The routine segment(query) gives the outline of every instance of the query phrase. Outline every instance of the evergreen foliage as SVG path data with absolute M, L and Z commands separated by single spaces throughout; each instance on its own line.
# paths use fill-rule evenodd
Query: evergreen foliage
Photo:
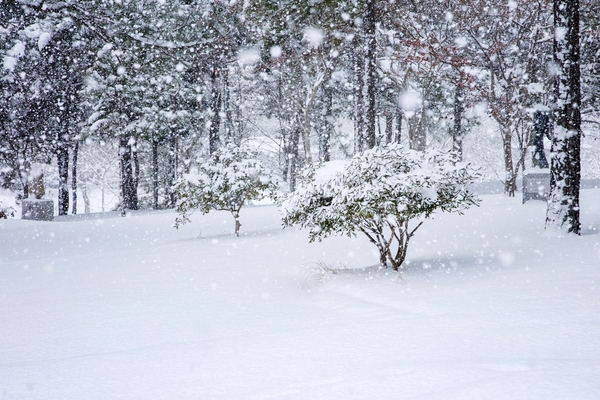
M 176 219 L 175 228 L 190 221 L 190 216 L 196 209 L 205 214 L 212 210 L 223 210 L 231 212 L 235 222 L 235 233 L 238 237 L 241 225 L 239 221 L 239 212 L 246 201 L 261 200 L 267 197 L 274 198 L 278 187 L 276 178 L 261 162 L 258 158 L 258 153 L 248 149 L 230 144 L 214 152 L 208 160 L 198 165 L 197 173 L 191 173 L 183 177 L 175 189 L 178 199 L 177 208 L 179 215 Z
M 437 147 L 462 153 L 462 138 L 483 113 L 495 120 L 499 132 L 498 152 L 503 154 L 506 193 L 513 196 L 533 143 L 534 111 L 570 108 L 578 113 L 587 138 L 598 134 L 600 83 L 598 1 L 581 0 L 580 29 L 570 37 L 580 37 L 581 45 L 572 63 L 566 53 L 552 61 L 553 26 L 552 1 L 513 0 L 502 6 L 490 0 L 391 2 L 380 0 L 322 0 L 260 0 L 244 2 L 212 0 L 143 1 L 15 0 L 0 3 L 0 184 L 27 196 L 32 164 L 57 162 L 59 178 L 48 187 L 58 188 L 59 213 L 75 212 L 75 196 L 69 208 L 69 192 L 77 194 L 76 170 L 79 150 L 103 142 L 120 144 L 113 150 L 120 163 L 120 200 L 124 208 L 170 208 L 176 204 L 174 185 L 180 175 L 188 173 L 195 155 L 206 148 L 211 154 L 230 142 L 238 144 L 251 137 L 270 157 L 291 191 L 295 190 L 298 171 L 317 160 L 324 162 L 388 143 L 407 143 L 415 150 Z M 567 146 L 572 157 L 554 160 L 573 170 L 568 179 L 556 178 L 570 187 L 569 192 L 554 196 L 558 214 L 568 208 L 575 219 L 579 151 L 575 139 Z M 563 70 L 571 66 L 579 71 L 568 84 L 581 87 L 580 96 L 558 96 L 553 105 L 552 88 L 564 87 L 566 74 L 555 71 L 564 57 Z M 535 160 L 542 158 L 543 139 L 538 137 Z M 558 112 L 552 122 L 564 126 Z
M 381 266 L 390 265 L 398 271 L 405 259 L 409 241 L 424 221 L 438 211 L 459 213 L 473 205 L 478 205 L 478 198 L 467 188 L 476 178 L 476 173 L 470 166 L 458 162 L 454 155 L 431 150 L 419 152 L 394 143 L 357 154 L 346 163 L 339 162 L 327 163 L 319 168 L 308 167 L 302 175 L 300 188 L 282 203 L 284 226 L 298 225 L 309 229 L 309 241 L 321 240 L 331 235 L 354 235 L 361 231 L 378 248 Z

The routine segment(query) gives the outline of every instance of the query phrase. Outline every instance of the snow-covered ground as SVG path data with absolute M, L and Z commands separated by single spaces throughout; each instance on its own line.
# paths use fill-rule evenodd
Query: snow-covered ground
M 70 216 L 51 222 L 0 220 L 0 399 L 484 399 L 599 399 L 600 391 L 600 189 L 582 190 L 583 236 L 558 237 L 543 231 L 545 203 L 484 194 L 481 207 L 469 210 L 464 216 L 440 214 L 423 226 L 411 243 L 408 265 L 401 280 L 392 271 L 366 267 L 376 264 L 379 256 L 365 239 L 339 237 L 309 245 L 305 231 L 281 228 L 277 209 L 270 205 L 242 209 L 242 236 L 233 237 L 233 219 L 226 212 L 193 217 L 194 223 L 173 230 L 174 211 L 139 212 L 122 219 L 115 214 Z M 338 274 L 320 273 L 317 264 L 339 269 Z

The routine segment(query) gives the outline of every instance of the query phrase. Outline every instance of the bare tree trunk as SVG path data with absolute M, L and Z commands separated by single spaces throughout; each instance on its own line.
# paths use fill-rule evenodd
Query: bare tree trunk
M 425 125 L 426 111 L 424 105 L 421 109 L 420 117 L 417 117 L 417 112 L 408 120 L 409 130 L 409 147 L 414 150 L 420 151 L 424 151 L 426 147 L 426 134 Z
M 332 109 L 333 99 L 333 90 L 329 84 L 328 84 L 323 87 L 323 104 L 322 119 L 319 134 L 319 144 L 320 162 L 326 162 L 330 161 L 330 139 L 333 133 Z
M 22 160 L 19 164 L 19 178 L 21 182 L 23 191 L 23 199 L 27 199 L 29 196 L 29 178 L 31 170 L 31 166 L 29 161 L 27 161 L 24 156 Z
M 219 88 L 217 71 L 215 67 L 211 75 L 211 111 L 212 113 L 211 124 L 209 128 L 209 152 L 212 154 L 217 151 L 220 146 L 219 129 L 220 131 L 221 118 L 220 114 L 222 97 Z
M 137 143 L 136 143 L 131 146 L 132 157 L 134 170 L 134 175 L 133 179 L 134 185 L 134 191 L 136 199 L 135 201 L 137 206 L 138 201 L 137 194 L 139 182 L 140 173 L 139 158 L 138 159 Z
M 56 154 L 57 155 L 58 173 L 59 182 L 58 193 L 58 215 L 67 215 L 69 208 L 69 202 L 68 175 L 69 157 L 67 144 L 59 139 L 59 142 Z
M 230 99 L 229 78 L 228 69 L 224 67 L 222 74 L 222 103 L 223 113 L 225 117 L 224 125 L 225 131 L 225 139 L 226 143 L 234 143 L 232 124 L 232 117 L 230 107 Z
M 503 142 L 503 152 L 504 156 L 505 172 L 506 176 L 504 186 L 504 192 L 511 197 L 515 197 L 516 187 L 516 179 L 517 177 L 514 168 L 512 154 L 512 137 L 510 131 L 510 127 L 504 124 L 501 124 L 500 129 Z
M 366 7 L 364 20 L 365 34 L 367 40 L 366 47 L 366 66 L 367 80 L 366 84 L 367 96 L 366 125 L 365 136 L 365 144 L 368 149 L 375 147 L 376 143 L 376 54 L 376 19 L 375 0 L 366 0 L 365 7 Z
M 79 147 L 79 143 L 76 141 L 73 150 L 72 171 L 71 178 L 72 200 L 72 213 L 73 215 L 77 214 L 77 163 Z
M 546 157 L 544 147 L 544 136 L 549 137 L 550 119 L 547 112 L 540 111 L 536 111 L 534 115 L 534 123 L 535 137 L 534 141 L 535 149 L 531 159 L 534 167 L 545 169 L 550 167 Z
M 355 50 L 354 54 L 355 60 L 354 66 L 355 68 L 354 72 L 356 81 L 353 89 L 354 97 L 354 102 L 355 148 L 354 150 L 356 154 L 364 150 L 364 146 L 364 101 L 364 96 L 363 92 L 364 86 L 364 60 L 362 54 Z M 355 48 L 363 44 L 360 40 L 355 40 Z
M 377 245 L 380 255 L 380 260 L 379 262 L 380 266 L 385 267 L 387 267 L 387 248 L 384 247 L 380 244 Z
M 555 115 L 556 127 L 553 135 L 552 144 L 551 176 L 550 191 L 546 220 L 546 227 L 552 227 L 572 233 L 581 234 L 579 194 L 580 188 L 581 163 L 580 158 L 581 134 L 581 115 L 580 111 L 581 101 L 580 76 L 579 11 L 579 0 L 554 0 L 554 32 L 563 32 L 564 36 L 558 34 L 554 35 L 554 63 L 558 68 L 559 73 L 555 76 Z
M 284 182 L 288 182 L 291 148 L 291 135 L 289 127 L 289 122 L 282 110 L 282 106 L 284 103 L 282 76 L 280 73 L 277 83 L 277 92 L 279 105 L 277 108 L 277 116 L 279 123 L 282 143 L 280 151 L 283 153 L 283 159 L 280 163 L 280 165 Z
M 463 98 L 463 92 L 461 87 L 457 85 L 455 93 L 454 106 L 454 116 L 453 139 L 453 150 L 458 157 L 460 161 L 463 161 L 463 138 L 462 119 L 464 111 Z
M 152 171 L 153 193 L 153 209 L 158 209 L 158 196 L 159 190 L 158 186 L 159 184 L 158 179 L 159 181 L 158 154 L 158 142 L 155 138 L 152 141 Z
M 167 175 L 167 181 L 165 186 L 165 190 L 166 198 L 167 208 L 171 208 L 175 207 L 176 200 L 175 195 L 174 188 L 176 176 L 177 162 L 177 143 L 175 133 L 171 132 L 169 138 L 169 169 Z
M 234 127 L 234 143 L 239 146 L 242 140 L 244 131 L 242 103 L 243 101 L 242 97 L 243 91 L 241 82 L 238 80 L 235 103 L 235 123 L 231 122 Z
M 396 103 L 396 128 L 394 142 L 399 144 L 401 142 L 402 126 L 403 112 L 399 99 L 395 99 Z
M 131 144 L 129 142 L 130 138 L 126 135 L 120 135 L 119 142 L 120 147 L 119 149 L 121 165 L 121 186 L 123 205 L 122 203 L 123 210 L 137 210 L 137 194 L 135 190 L 134 178 L 133 173 Z
M 393 130 L 394 118 L 394 114 L 393 110 L 388 108 L 386 111 L 385 118 L 385 144 L 389 144 L 393 142 Z
M 280 166 L 282 174 L 283 181 L 287 183 L 289 175 L 290 153 L 290 147 L 289 140 L 290 142 L 290 137 L 289 133 L 287 129 L 282 128 L 282 142 L 280 153 Z
M 236 237 L 239 237 L 239 231 L 241 227 L 241 223 L 239 221 L 239 211 L 233 211 L 232 214 L 234 218 L 235 222 L 235 228 L 234 232 Z
M 83 179 L 80 185 L 82 193 L 82 195 L 84 202 L 84 213 L 86 214 L 90 213 L 90 201 L 88 192 L 87 187 L 87 183 Z M 102 211 L 104 211 L 103 206 L 102 207 Z
M 331 71 L 326 70 L 317 74 L 316 80 L 312 86 L 307 89 L 306 100 L 305 100 L 303 116 L 304 117 L 303 124 L 304 129 L 303 132 L 303 143 L 304 145 L 306 164 L 312 164 L 312 156 L 310 138 L 311 128 L 312 130 L 311 114 L 316 97 L 319 90 L 323 83 L 328 81 L 331 73 Z
M 296 173 L 298 165 L 299 160 L 298 159 L 298 150 L 301 127 L 301 125 L 297 123 L 292 127 L 290 141 L 289 164 L 289 170 L 288 174 L 289 182 L 289 187 L 291 192 L 295 191 L 296 185 Z

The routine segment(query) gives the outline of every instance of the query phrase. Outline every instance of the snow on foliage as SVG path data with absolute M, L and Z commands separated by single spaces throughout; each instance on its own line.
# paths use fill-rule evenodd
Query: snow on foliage
M 3 219 L 14 218 L 16 212 L 14 208 L 12 207 L 3 205 L 2 201 L 0 201 L 0 219 Z
M 260 200 L 266 197 L 274 198 L 278 187 L 276 178 L 271 171 L 264 167 L 255 151 L 229 144 L 215 152 L 207 161 L 199 164 L 197 173 L 191 173 L 184 176 L 177 186 L 176 191 L 178 199 L 177 208 L 179 215 L 176 219 L 175 228 L 190 221 L 189 216 L 197 209 L 205 214 L 212 210 L 223 210 L 230 211 L 235 220 L 235 233 L 238 237 L 241 225 L 239 221 L 239 212 L 245 201 Z
M 401 145 L 393 144 L 359 153 L 346 163 L 325 164 L 317 169 L 309 167 L 303 172 L 299 189 L 282 202 L 283 220 L 284 226 L 300 225 L 310 229 L 309 238 L 311 242 L 333 235 L 354 235 L 358 232 L 363 232 L 378 249 L 382 266 L 390 265 L 397 271 L 405 260 L 409 241 L 421 224 L 436 211 L 460 212 L 480 202 L 467 186 L 475 181 L 477 174 L 468 164 L 459 163 L 454 155 L 432 150 L 418 152 Z M 416 221 L 409 227 L 411 219 Z

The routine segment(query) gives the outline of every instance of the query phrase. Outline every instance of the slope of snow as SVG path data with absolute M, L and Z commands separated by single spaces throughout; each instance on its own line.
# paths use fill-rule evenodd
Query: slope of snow
M 55 223 L 0 219 L 0 399 L 499 399 L 600 399 L 600 228 L 600 189 L 582 190 L 583 237 L 556 237 L 543 231 L 545 203 L 495 195 L 483 196 L 482 206 L 468 211 L 464 216 L 440 214 L 424 224 L 411 243 L 409 261 L 401 279 L 390 271 L 376 269 L 377 253 L 365 239 L 338 237 L 308 245 L 305 230 L 281 229 L 278 213 L 273 205 L 242 208 L 240 238 L 233 237 L 233 220 L 227 212 L 193 216 L 193 223 L 176 230 L 171 227 L 177 214 L 170 211 L 134 213 L 123 219 L 112 213 L 58 219 Z M 334 273 L 320 273 L 318 263 L 339 269 Z

